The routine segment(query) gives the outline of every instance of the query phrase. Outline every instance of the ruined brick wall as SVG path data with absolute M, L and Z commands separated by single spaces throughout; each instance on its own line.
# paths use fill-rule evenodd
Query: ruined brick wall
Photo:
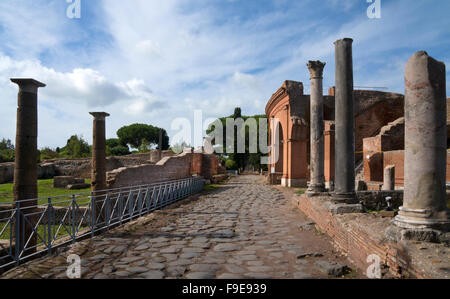
M 156 164 L 150 164 L 119 168 L 107 173 L 107 184 L 109 189 L 123 187 L 150 184 L 165 181 L 187 178 L 191 176 L 191 162 L 192 154 L 184 153 L 174 157 L 166 157 Z
M 91 158 L 85 158 L 81 159 L 57 159 L 47 160 L 38 165 L 38 179 L 50 179 L 56 176 L 72 176 L 78 178 L 90 179 L 91 175 Z M 118 168 L 139 165 L 149 163 L 149 154 L 132 154 L 134 155 L 111 157 L 107 157 L 107 172 Z M 13 182 L 14 172 L 14 163 L 0 163 L 0 184 Z
M 396 186 L 401 187 L 405 186 L 404 185 L 404 150 L 400 150 L 396 151 L 392 151 L 384 152 L 383 155 L 383 164 L 385 168 L 389 165 L 395 165 L 396 169 L 395 170 L 395 182 Z M 447 153 L 447 168 L 446 181 L 450 183 L 450 153 Z
M 405 252 L 395 244 L 384 240 L 384 232 L 390 224 L 391 219 L 378 217 L 372 214 L 357 214 L 333 215 L 326 207 L 324 199 L 312 198 L 305 196 L 299 196 L 296 203 L 300 209 L 302 211 L 315 222 L 317 227 L 332 238 L 335 248 L 340 252 L 345 255 L 360 269 L 365 272 L 371 263 L 367 263 L 367 259 L 370 255 L 377 254 L 381 259 L 382 266 L 387 267 L 390 273 L 396 277 L 405 276 L 409 276 L 419 278 L 430 278 L 422 271 L 421 267 L 411 264 L 410 258 L 407 252 Z
M 45 164 L 50 165 L 54 165 L 55 169 L 55 175 L 60 176 L 70 176 L 82 178 L 86 178 L 87 179 L 91 177 L 91 158 L 87 158 L 85 159 L 57 159 L 44 161 Z M 108 157 L 106 165 L 108 171 L 123 167 L 134 166 L 149 163 L 149 154 L 132 154 L 134 155 L 122 156 Z
M 150 161 L 151 163 L 155 163 L 159 162 L 159 155 L 158 150 L 153 150 L 149 153 Z M 162 151 L 161 155 L 162 157 L 162 158 L 175 156 L 176 154 L 170 150 L 166 150 L 168 151 Z
M 0 184 L 1 184 L 14 181 L 13 180 L 14 174 L 14 162 L 10 162 L 12 163 L 1 163 L 0 166 Z

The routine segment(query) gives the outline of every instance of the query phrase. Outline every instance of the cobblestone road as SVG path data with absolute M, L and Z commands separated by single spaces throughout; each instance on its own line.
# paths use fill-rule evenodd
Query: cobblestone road
M 219 188 L 181 202 L 165 210 L 156 212 L 98 237 L 81 242 L 60 251 L 53 256 L 42 258 L 14 269 L 4 274 L 2 278 L 66 278 L 67 256 L 71 254 L 79 254 L 82 262 L 82 278 L 108 279 L 113 278 L 145 278 L 150 279 L 173 278 L 204 279 L 224 278 L 229 279 L 249 278 L 253 279 L 282 278 L 329 278 L 332 273 L 349 264 L 335 253 L 328 238 L 316 231 L 303 214 L 291 205 L 288 196 L 283 191 L 263 184 L 260 176 L 241 176 L 232 180 Z M 352 277 L 360 277 L 355 272 Z

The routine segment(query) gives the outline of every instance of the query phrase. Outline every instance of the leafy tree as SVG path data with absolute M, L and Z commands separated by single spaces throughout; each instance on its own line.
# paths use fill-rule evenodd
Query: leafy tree
M 74 135 L 70 137 L 70 138 L 67 142 L 66 146 L 61 149 L 61 156 L 68 158 L 79 158 L 90 157 L 91 155 L 91 148 L 88 143 L 84 140 L 82 136 Z
M 159 142 L 159 136 L 160 128 L 155 127 L 151 125 L 143 124 L 133 124 L 129 126 L 125 126 L 121 128 L 117 131 L 117 135 L 119 138 L 121 145 L 125 146 L 128 145 L 135 149 L 141 149 L 144 142 L 144 145 L 152 146 L 153 145 L 158 146 Z M 162 150 L 167 150 L 169 147 L 169 138 L 166 131 L 163 128 L 162 130 L 163 135 Z
M 259 143 L 259 118 L 266 118 L 266 115 L 242 116 L 241 108 L 236 108 L 232 116 L 224 117 L 219 119 L 222 125 L 223 129 L 223 137 L 222 152 L 221 156 L 225 156 L 227 160 L 226 165 L 229 159 L 230 160 L 234 161 L 234 168 L 228 168 L 231 169 L 244 169 L 249 166 L 252 166 L 256 169 L 267 169 L 267 165 L 262 165 L 260 164 L 262 154 L 260 153 L 258 148 L 258 153 L 250 153 L 249 142 L 249 128 L 245 126 L 245 130 L 238 131 L 237 127 L 234 128 L 234 139 L 233 144 L 227 144 L 232 141 L 227 140 L 226 131 L 227 133 L 227 118 L 231 118 L 235 120 L 241 118 L 244 122 L 253 117 L 256 121 L 258 133 L 258 145 Z M 237 142 L 239 136 L 243 136 L 245 133 L 245 153 L 238 153 L 238 149 Z M 210 129 L 205 133 L 210 134 L 215 130 L 214 124 L 211 124 Z M 226 153 L 226 149 L 231 146 L 234 150 L 234 153 Z M 267 139 L 268 137 L 268 129 L 267 131 Z
M 130 153 L 129 147 L 121 144 L 119 139 L 115 138 L 111 139 L 107 139 L 106 142 L 106 148 L 107 156 L 120 156 L 129 155 Z
M 237 170 L 237 165 L 235 161 L 231 159 L 227 159 L 229 160 L 226 160 L 225 165 L 227 169 L 232 170 Z
M 13 162 L 14 160 L 15 149 L 10 139 L 5 139 L 3 138 L 0 142 L 0 163 L 7 162 Z
M 55 159 L 59 157 L 59 155 L 57 151 L 52 149 L 48 147 L 44 147 L 46 148 L 43 148 L 39 151 L 40 155 L 40 161 L 48 160 L 51 159 Z

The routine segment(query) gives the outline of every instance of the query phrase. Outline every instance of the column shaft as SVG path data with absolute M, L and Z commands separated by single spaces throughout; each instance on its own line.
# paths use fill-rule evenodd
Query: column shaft
M 355 192 L 355 147 L 354 124 L 354 110 L 353 77 L 352 46 L 353 40 L 347 38 L 335 41 L 335 52 L 336 72 L 335 79 L 336 83 L 335 108 L 335 119 L 336 133 L 335 144 L 336 156 L 335 161 L 336 165 L 335 186 L 335 191 L 333 195 L 333 201 L 343 203 L 356 203 Z
M 391 191 L 395 190 L 395 166 L 393 165 L 388 165 L 384 170 L 384 179 L 383 188 L 381 188 L 385 191 Z
M 106 176 L 106 131 L 105 118 L 109 116 L 109 114 L 102 112 L 91 112 L 90 114 L 94 117 L 93 124 L 93 138 L 91 170 L 91 190 L 94 194 L 94 198 L 92 198 L 92 202 L 94 210 L 93 214 L 98 224 L 104 220 L 104 210 L 102 211 L 103 202 L 106 199 L 102 191 L 107 189 Z
M 45 84 L 32 79 L 11 79 L 12 83 L 19 84 L 15 149 L 15 158 L 14 177 L 13 198 L 16 206 L 19 205 L 22 211 L 14 220 L 19 223 L 19 226 L 25 225 L 19 228 L 19 232 L 14 231 L 16 244 L 19 248 L 23 248 L 26 242 L 30 239 L 27 247 L 32 247 L 36 245 L 37 239 L 35 234 L 31 237 L 37 218 L 32 216 L 26 216 L 22 213 L 31 214 L 36 210 L 34 208 L 37 204 L 37 200 L 27 201 L 31 199 L 37 199 L 38 195 L 37 183 L 38 175 L 38 154 L 37 147 L 38 125 L 38 112 L 37 108 L 38 90 L 39 87 L 45 87 Z M 30 254 L 36 250 L 27 250 L 25 254 Z M 24 200 L 28 200 L 25 202 L 20 202 Z M 16 229 L 16 225 L 12 226 Z
M 405 181 L 404 202 L 396 219 L 396 223 L 399 227 L 425 229 L 431 228 L 449 230 L 450 226 L 450 216 L 446 201 L 446 164 L 447 154 L 446 77 L 445 64 L 432 58 L 424 50 L 414 54 L 408 61 L 405 72 Z
M 324 111 L 323 104 L 324 106 L 323 91 L 323 69 L 326 64 L 319 61 L 310 61 L 307 65 L 311 75 L 311 85 L 310 108 L 310 184 L 308 190 L 310 194 L 320 193 L 325 191 L 324 162 Z

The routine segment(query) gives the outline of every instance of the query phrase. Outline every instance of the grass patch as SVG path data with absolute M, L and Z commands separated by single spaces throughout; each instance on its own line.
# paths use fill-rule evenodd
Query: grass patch
M 218 184 L 212 184 L 208 185 L 205 185 L 203 189 L 205 191 L 213 191 L 218 189 L 219 187 L 220 189 L 220 185 Z
M 37 230 L 40 237 L 41 237 L 46 243 L 48 238 L 47 234 L 48 226 L 46 225 L 39 225 Z M 7 228 L 0 237 L 0 240 L 9 240 L 10 238 L 10 228 Z M 66 229 L 62 226 L 58 234 L 57 238 L 61 238 L 62 237 L 67 236 L 70 234 L 65 230 Z M 2 231 L 6 224 L 7 223 L 0 223 L 0 232 Z M 55 233 L 59 226 L 54 225 L 56 226 L 53 226 L 53 234 Z M 37 242 L 42 244 L 42 240 L 38 237 L 37 236 Z M 86 229 L 88 229 L 88 227 L 81 227 L 80 230 L 82 231 Z
M 305 194 L 307 190 L 308 189 L 301 189 L 297 191 L 296 194 L 301 195 Z
M 41 198 L 69 195 L 82 193 L 90 191 L 90 188 L 83 189 L 79 190 L 68 190 L 64 188 L 53 188 L 53 179 L 46 180 L 38 180 L 38 197 Z M 13 183 L 7 184 L 0 184 L 0 204 L 9 204 L 13 202 Z M 48 203 L 46 199 L 39 201 L 39 205 L 40 204 Z M 86 183 L 90 184 L 89 178 L 86 182 Z M 61 204 L 61 206 L 65 206 L 67 204 Z

